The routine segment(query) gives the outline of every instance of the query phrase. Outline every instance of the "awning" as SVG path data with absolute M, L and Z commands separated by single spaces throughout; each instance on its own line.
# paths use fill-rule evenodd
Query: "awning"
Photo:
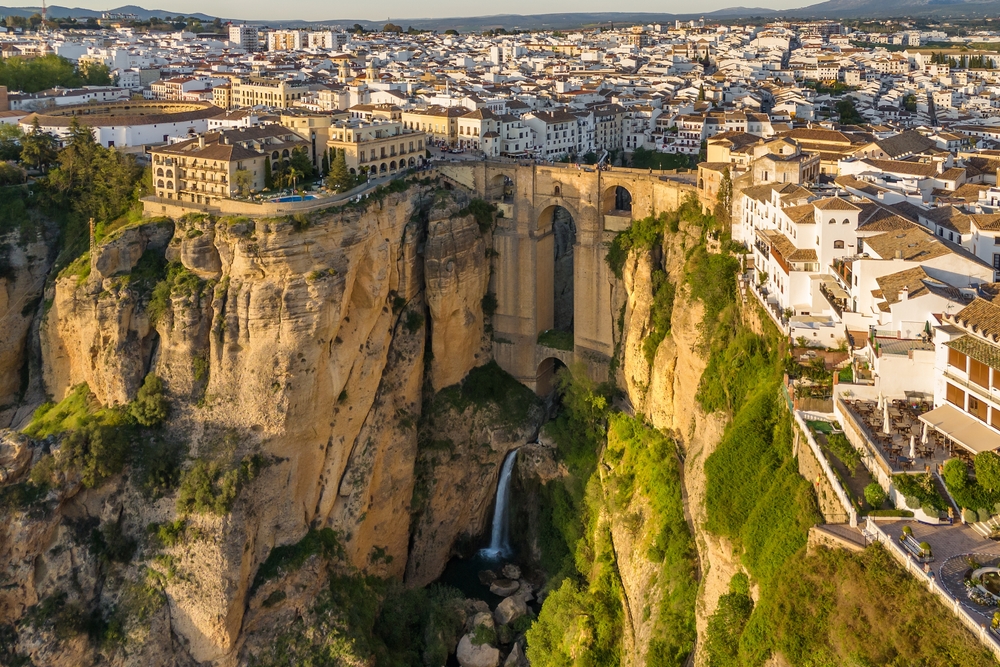
M 970 451 L 977 454 L 981 452 L 994 450 L 1000 447 L 1000 435 L 975 418 L 949 404 L 945 404 L 920 416 L 919 420 L 945 435 Z
M 822 283 L 825 288 L 832 294 L 834 298 L 843 299 L 845 300 L 850 298 L 850 296 L 846 290 L 836 281 L 830 280 Z

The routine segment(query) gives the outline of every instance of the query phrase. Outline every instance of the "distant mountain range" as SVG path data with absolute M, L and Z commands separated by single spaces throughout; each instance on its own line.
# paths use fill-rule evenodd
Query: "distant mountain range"
M 732 7 L 699 14 L 679 14 L 636 12 L 590 12 L 523 15 L 511 14 L 471 17 L 412 19 L 391 19 L 396 24 L 423 30 L 442 30 L 453 29 L 463 32 L 501 28 L 565 30 L 602 26 L 665 23 L 702 17 L 709 19 L 732 21 L 744 18 L 828 18 L 833 19 L 907 17 L 971 18 L 1000 15 L 1000 0 L 827 0 L 823 2 L 795 9 L 777 10 L 758 7 Z M 368 29 L 381 27 L 386 22 L 363 19 L 333 19 L 318 21 L 276 19 L 266 21 L 246 21 L 254 25 L 278 27 L 312 27 L 338 25 L 348 27 L 359 24 Z M 104 11 L 134 14 L 140 19 L 179 15 L 177 11 L 160 9 L 149 10 L 132 4 Z M 49 5 L 48 16 L 81 18 L 100 17 L 103 11 Z M 0 15 L 30 16 L 41 11 L 41 7 L 0 7 Z M 207 22 L 215 18 L 201 13 L 183 14 Z
M 129 14 L 134 14 L 141 20 L 147 20 L 152 17 L 179 16 L 178 12 L 170 10 L 148 10 L 138 6 L 130 5 L 104 10 L 95 10 L 80 8 L 69 8 L 50 4 L 47 8 L 48 16 L 63 18 L 69 17 L 74 18 L 100 18 L 103 13 L 110 12 Z M 41 13 L 41 6 L 35 7 L 0 7 L 0 15 L 6 16 L 8 15 L 28 17 L 36 13 Z M 185 14 L 183 15 L 204 21 L 212 21 L 214 17 L 201 13 Z

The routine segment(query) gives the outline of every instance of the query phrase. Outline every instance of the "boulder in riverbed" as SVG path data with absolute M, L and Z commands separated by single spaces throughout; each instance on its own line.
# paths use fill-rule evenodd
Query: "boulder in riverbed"
M 513 594 L 519 587 L 519 582 L 512 579 L 498 579 L 490 585 L 490 591 L 496 595 L 503 597 L 507 597 Z
M 500 654 L 498 649 L 487 644 L 478 645 L 473 642 L 473 636 L 471 633 L 463 636 L 458 645 L 456 656 L 461 667 L 498 667 L 500 660 Z
M 502 573 L 505 578 L 515 580 L 520 579 L 521 575 L 521 570 L 517 565 L 510 563 L 504 565 L 502 569 Z
M 515 643 L 510 653 L 507 657 L 504 663 L 504 667 L 529 667 L 529 664 L 522 648 L 519 643 Z
M 497 607 L 494 613 L 494 619 L 498 625 L 505 625 L 526 614 L 528 610 L 525 601 L 519 597 L 515 596 L 511 596 L 504 599 Z

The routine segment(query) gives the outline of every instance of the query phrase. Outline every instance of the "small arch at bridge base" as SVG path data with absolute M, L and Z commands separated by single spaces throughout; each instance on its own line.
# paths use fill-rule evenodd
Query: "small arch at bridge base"
M 560 359 L 553 357 L 549 357 L 541 361 L 537 369 L 535 387 L 536 396 L 544 397 L 548 396 L 554 392 L 556 388 L 556 375 L 560 369 L 566 368 L 566 366 Z

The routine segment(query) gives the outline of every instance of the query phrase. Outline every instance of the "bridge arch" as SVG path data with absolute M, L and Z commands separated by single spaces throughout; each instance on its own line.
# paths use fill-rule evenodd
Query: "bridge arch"
M 633 195 L 625 186 L 615 184 L 606 188 L 602 197 L 602 213 L 606 214 L 625 215 L 632 215 Z
M 535 255 L 536 277 L 536 334 L 551 329 L 573 333 L 575 313 L 575 291 L 574 250 L 576 245 L 577 225 L 573 211 L 559 203 L 552 203 L 542 209 L 538 217 Z
M 535 387 L 536 395 L 543 397 L 547 396 L 553 392 L 556 388 L 556 381 L 559 370 L 566 367 L 564 363 L 559 359 L 555 357 L 547 357 L 539 363 L 536 370 Z
M 509 174 L 501 172 L 488 177 L 486 186 L 487 192 L 487 197 L 492 200 L 504 200 L 514 195 L 514 182 Z

